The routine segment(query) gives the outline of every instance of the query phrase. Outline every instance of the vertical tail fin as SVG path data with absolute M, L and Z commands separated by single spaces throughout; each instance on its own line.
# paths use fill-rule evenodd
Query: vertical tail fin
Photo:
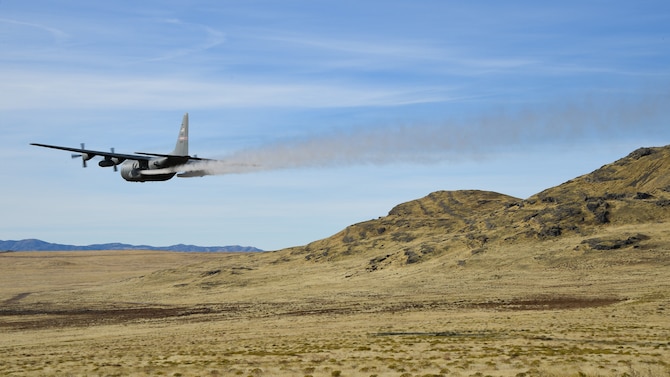
M 188 125 L 189 127 L 188 113 L 185 113 L 182 121 L 181 126 L 175 148 L 171 154 L 179 156 L 188 156 Z

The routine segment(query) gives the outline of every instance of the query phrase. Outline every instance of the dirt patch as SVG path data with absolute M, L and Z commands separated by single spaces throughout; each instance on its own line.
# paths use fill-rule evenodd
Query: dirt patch
M 466 338 L 483 337 L 491 338 L 498 334 L 487 331 L 440 331 L 438 332 L 381 332 L 373 334 L 373 336 L 403 336 L 426 337 L 462 337 Z
M 626 300 L 625 299 L 614 297 L 585 297 L 560 296 L 556 297 L 523 298 L 497 301 L 480 303 L 476 303 L 471 306 L 487 309 L 504 310 L 564 310 L 599 307 L 610 305 Z
M 31 329 L 91 326 L 106 324 L 111 324 L 141 320 L 188 316 L 196 314 L 206 314 L 212 311 L 208 308 L 193 307 L 189 308 L 171 308 L 140 307 L 136 308 L 94 309 L 0 309 L 0 327 L 15 329 Z
M 565 310 L 598 307 L 614 304 L 624 299 L 613 297 L 602 297 L 596 298 L 561 296 L 559 297 L 547 297 L 525 298 L 484 302 L 420 302 L 420 301 L 376 303 L 346 302 L 246 302 L 222 304 L 216 303 L 177 307 L 136 306 L 107 308 L 60 308 L 49 306 L 27 308 L 19 305 L 0 309 L 0 328 L 20 330 L 73 327 L 84 327 L 182 318 L 189 321 L 216 321 L 225 318 L 257 318 L 280 317 L 343 316 L 359 313 L 419 312 L 426 310 L 465 308 L 508 311 L 549 310 Z M 20 300 L 18 295 L 11 299 Z

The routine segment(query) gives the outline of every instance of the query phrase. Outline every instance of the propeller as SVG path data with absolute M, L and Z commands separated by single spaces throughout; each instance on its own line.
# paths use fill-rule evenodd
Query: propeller
M 116 173 L 118 170 L 118 168 L 116 162 L 113 166 L 113 169 Z M 113 147 L 110 148 L 111 152 L 111 153 L 115 153 L 115 148 Z
M 91 159 L 94 156 L 89 156 L 88 154 L 84 153 L 80 154 L 73 154 L 70 156 L 74 159 L 75 158 L 82 158 L 82 167 L 86 169 L 87 165 L 86 161 Z M 85 150 L 85 145 L 84 143 L 80 143 L 82 151 L 84 148 Z

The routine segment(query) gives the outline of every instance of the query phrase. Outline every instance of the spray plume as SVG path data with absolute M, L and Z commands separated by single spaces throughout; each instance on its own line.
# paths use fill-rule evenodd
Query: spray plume
M 205 161 L 180 167 L 178 171 L 187 172 L 199 171 L 209 175 L 242 173 L 304 167 L 329 167 L 368 164 L 382 165 L 401 162 L 425 164 L 447 160 L 472 159 L 504 149 L 529 143 L 568 142 L 588 138 L 605 138 L 618 136 L 623 133 L 662 130 L 661 117 L 666 116 L 670 97 L 665 95 L 610 102 L 606 104 L 591 100 L 531 109 L 526 108 L 513 112 L 497 111 L 473 117 L 468 120 L 452 121 L 430 124 L 410 124 L 342 130 L 304 138 L 278 142 L 236 152 L 221 160 Z

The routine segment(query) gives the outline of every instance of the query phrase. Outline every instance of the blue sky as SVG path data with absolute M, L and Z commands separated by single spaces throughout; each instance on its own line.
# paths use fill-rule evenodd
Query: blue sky
M 0 239 L 38 238 L 52 242 L 79 244 L 121 242 L 161 246 L 179 243 L 206 245 L 248 245 L 270 250 L 303 244 L 332 235 L 350 224 L 386 215 L 393 206 L 441 190 L 473 189 L 490 190 L 524 198 L 609 163 L 639 147 L 670 145 L 670 4 L 666 1 L 568 1 L 556 3 L 529 1 L 115 1 L 0 1 L 0 80 L 2 216 Z M 117 174 L 92 162 L 86 170 L 66 152 L 28 146 L 33 142 L 107 150 L 166 152 L 172 150 L 182 115 L 189 111 L 191 154 L 240 162 L 252 160 L 266 167 L 260 171 L 143 184 L 126 182 Z

